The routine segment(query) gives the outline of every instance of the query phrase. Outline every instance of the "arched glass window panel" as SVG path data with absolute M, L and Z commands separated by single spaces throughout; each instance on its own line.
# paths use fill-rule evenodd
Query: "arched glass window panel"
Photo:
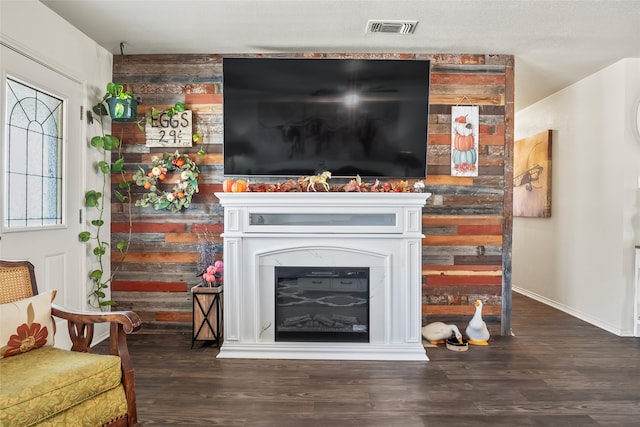
M 5 172 L 4 183 L 5 229 L 16 229 L 62 225 L 62 191 L 63 185 L 62 166 L 63 131 L 62 127 L 64 106 L 62 100 L 43 91 L 7 77 L 6 84 L 6 140 L 4 157 L 5 161 L 4 168 Z

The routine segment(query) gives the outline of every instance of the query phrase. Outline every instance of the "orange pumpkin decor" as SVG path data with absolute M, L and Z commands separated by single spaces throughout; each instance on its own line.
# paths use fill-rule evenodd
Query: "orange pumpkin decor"
M 235 181 L 232 186 L 232 192 L 245 192 L 247 189 L 247 182 L 244 180 L 238 179 L 240 180 Z
M 454 139 L 454 146 L 456 150 L 463 151 L 467 151 L 473 149 L 475 143 L 473 134 L 467 135 L 461 135 L 456 132 Z
M 234 183 L 234 180 L 232 179 L 225 179 L 222 184 L 223 188 L 223 192 L 232 192 L 232 187 Z

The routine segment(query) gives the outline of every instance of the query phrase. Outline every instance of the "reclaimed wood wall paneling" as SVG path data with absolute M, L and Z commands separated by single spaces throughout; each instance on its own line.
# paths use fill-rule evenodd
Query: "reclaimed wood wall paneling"
M 483 313 L 494 333 L 509 334 L 510 328 L 511 208 L 513 121 L 513 57 L 508 55 L 405 54 L 300 54 L 305 57 L 359 58 L 430 59 L 432 63 L 428 149 L 427 189 L 438 197 L 431 197 L 423 211 L 423 274 L 423 322 L 444 320 L 465 324 L 473 313 L 472 300 L 479 298 L 485 302 Z M 144 317 L 145 328 L 179 330 L 190 329 L 191 297 L 189 289 L 200 280 L 196 277 L 203 242 L 220 257 L 222 249 L 220 234 L 223 228 L 223 211 L 213 193 L 222 189 L 222 55 L 129 55 L 114 58 L 113 80 L 124 83 L 143 99 L 138 113 L 145 114 L 153 107 L 162 108 L 181 101 L 194 112 L 194 132 L 201 135 L 203 144 L 184 150 L 197 162 L 201 171 L 200 190 L 188 210 L 175 214 L 134 207 L 131 216 L 134 228 L 130 251 L 112 288 L 113 296 L 120 308 L 135 310 Z M 480 106 L 479 177 L 450 177 L 450 107 L 462 102 Z M 135 124 L 112 124 L 112 133 L 122 139 L 126 170 L 130 175 L 164 150 L 145 147 L 144 135 Z M 126 240 L 129 216 L 122 204 L 112 203 L 112 244 Z M 111 186 L 116 189 L 120 178 L 114 174 Z M 201 157 L 196 154 L 202 146 L 207 154 Z M 136 188 L 134 200 L 143 193 Z M 256 56 L 294 56 L 284 54 Z

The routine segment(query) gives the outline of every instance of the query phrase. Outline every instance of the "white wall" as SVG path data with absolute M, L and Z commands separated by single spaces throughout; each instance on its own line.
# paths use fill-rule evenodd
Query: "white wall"
M 0 0 L 0 42 L 18 51 L 83 84 L 84 90 L 84 98 L 81 103 L 88 109 L 101 98 L 105 91 L 106 83 L 112 79 L 112 54 L 100 46 L 36 0 L 26 0 L 14 1 Z M 84 188 L 100 188 L 101 177 L 97 176 L 92 164 L 99 159 L 97 152 L 84 143 L 82 157 L 87 160 L 82 166 L 86 168 L 84 174 Z M 84 263 L 83 277 L 79 279 L 78 292 L 86 294 L 92 287 L 87 275 L 94 257 L 88 256 Z M 99 129 L 94 126 L 89 127 L 84 119 L 83 140 L 87 141 L 87 135 L 99 134 Z M 104 231 L 103 238 L 109 241 L 110 231 L 108 225 Z M 107 209 L 106 224 L 110 224 L 109 210 Z M 105 266 L 109 269 L 109 262 L 107 258 Z
M 553 130 L 552 155 L 552 217 L 547 219 L 514 217 L 513 236 L 513 289 L 535 298 L 618 335 L 632 335 L 635 245 L 640 244 L 640 191 L 637 186 L 640 175 L 640 141 L 633 132 L 632 112 L 640 97 L 640 58 L 622 60 L 517 113 L 515 117 L 515 140 L 549 129 Z

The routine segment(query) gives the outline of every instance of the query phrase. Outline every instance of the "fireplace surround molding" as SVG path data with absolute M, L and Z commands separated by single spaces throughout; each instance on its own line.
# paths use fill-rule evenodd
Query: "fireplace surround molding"
M 223 343 L 218 358 L 390 360 L 428 361 L 421 337 L 422 239 L 422 209 L 430 193 L 242 193 L 215 193 L 224 209 L 224 249 L 225 275 Z M 369 267 L 369 343 L 340 342 L 291 342 L 275 340 L 275 266 L 320 267 Z

